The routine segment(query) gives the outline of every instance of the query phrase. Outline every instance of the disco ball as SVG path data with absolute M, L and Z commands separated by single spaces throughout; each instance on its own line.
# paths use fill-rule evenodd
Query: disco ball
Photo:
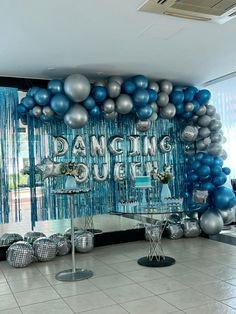
M 93 249 L 94 245 L 94 237 L 93 233 L 86 231 L 81 234 L 75 235 L 75 248 L 77 252 L 85 253 L 90 251 Z
M 55 258 L 57 249 L 57 247 L 56 243 L 52 240 L 46 237 L 41 237 L 43 238 L 38 238 L 38 239 L 34 241 L 33 245 L 34 253 L 38 261 L 49 261 Z
M 15 233 L 4 233 L 0 238 L 0 245 L 3 246 L 9 246 L 15 242 L 22 241 L 23 241 L 23 237 L 19 234 Z
M 7 261 L 9 264 L 10 265 L 17 268 L 22 268 L 27 266 L 34 261 L 34 251 L 31 245 L 27 242 L 23 241 L 18 241 L 20 242 L 14 243 L 7 249 L 6 256 Z
M 77 227 L 74 227 L 74 234 L 75 236 L 80 234 L 84 233 L 84 230 Z M 64 235 L 66 237 L 69 239 L 71 239 L 71 228 L 69 228 L 65 230 Z
M 178 223 L 178 224 L 169 223 L 166 227 L 167 238 L 168 237 L 170 239 L 174 239 L 172 240 L 178 239 L 183 237 L 183 230 L 181 226 L 182 225 Z
M 33 244 L 35 240 L 41 237 L 45 237 L 47 236 L 43 233 L 39 232 L 27 232 L 24 236 L 24 241 L 26 241 L 31 244 Z
M 50 239 L 56 243 L 56 246 L 57 250 L 56 255 L 61 256 L 65 255 L 69 253 L 71 249 L 71 244 L 70 240 L 66 237 L 59 233 L 58 234 L 54 234 L 49 237 L 49 239 Z

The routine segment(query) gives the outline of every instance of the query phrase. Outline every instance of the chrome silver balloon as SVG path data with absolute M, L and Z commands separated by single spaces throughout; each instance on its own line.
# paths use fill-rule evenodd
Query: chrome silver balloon
M 67 237 L 62 235 L 63 234 L 54 234 L 52 235 L 48 238 L 56 243 L 56 255 L 61 256 L 67 255 L 70 252 L 71 248 L 71 243 Z
M 6 253 L 6 259 L 9 265 L 13 267 L 20 268 L 26 267 L 34 261 L 34 251 L 31 245 L 27 242 L 23 241 L 18 241 L 20 242 L 13 243 L 8 249 Z
M 94 248 L 94 237 L 93 233 L 86 231 L 85 232 L 77 236 L 76 234 L 74 242 L 75 243 L 75 247 L 76 251 L 82 253 L 86 253 L 90 251 Z
M 209 154 L 213 155 L 214 156 L 219 156 L 222 152 L 222 146 L 220 144 L 216 143 L 211 143 L 208 148 L 207 150 Z
M 161 107 L 159 113 L 161 118 L 166 119 L 170 119 L 174 117 L 176 113 L 176 108 L 172 103 L 168 103 L 165 107 Z
M 172 91 L 173 89 L 173 85 L 170 81 L 166 80 L 163 80 L 159 82 L 160 91 L 165 93 L 169 95 Z
M 202 127 L 206 127 L 210 124 L 212 120 L 211 117 L 210 117 L 207 115 L 203 115 L 200 117 L 199 118 L 197 122 L 198 125 Z
M 113 136 L 110 140 L 109 144 L 108 145 L 109 150 L 111 154 L 115 156 L 123 154 L 123 150 L 118 146 L 120 146 L 119 144 L 124 141 L 124 138 L 120 136 Z
M 220 155 L 219 156 L 224 160 L 226 160 L 228 156 L 227 152 L 223 149 Z
M 156 101 L 158 106 L 161 107 L 165 107 L 169 102 L 169 98 L 168 94 L 164 92 L 160 92 L 158 95 L 157 101 Z
M 106 87 L 106 80 L 102 79 L 98 79 L 100 80 L 96 80 L 94 83 L 94 86 L 97 86 Z
M 42 112 L 42 107 L 38 106 L 34 106 L 32 110 L 32 113 L 34 117 L 39 118 L 41 116 Z
M 168 225 L 167 223 L 166 230 L 165 228 L 166 232 L 168 238 L 174 240 L 179 239 L 183 237 L 183 230 L 181 224 L 177 223 L 169 223 Z
M 64 84 L 64 91 L 67 96 L 74 102 L 81 102 L 83 101 L 89 96 L 91 87 L 89 80 L 84 76 L 80 74 L 71 74 L 65 79 Z
M 111 76 L 108 81 L 110 82 L 115 81 L 116 82 L 121 86 L 124 80 L 121 76 Z
M 40 232 L 33 231 L 31 232 L 27 232 L 24 236 L 24 241 L 29 242 L 27 243 L 33 244 L 36 239 L 37 241 L 37 239 L 42 237 L 46 237 L 46 235 L 44 233 Z
M 205 138 L 209 136 L 211 133 L 210 129 L 206 127 L 201 127 L 200 129 L 199 127 L 198 134 L 201 138 Z
M 0 238 L 0 246 L 9 246 L 13 244 L 14 242 L 23 241 L 23 237 L 20 234 L 16 233 L 4 233 Z
M 116 100 L 116 111 L 121 114 L 125 114 L 130 113 L 133 107 L 133 102 L 131 97 L 130 96 L 125 94 L 121 94 Z
M 226 225 L 230 224 L 235 221 L 235 211 L 236 207 L 235 206 L 229 209 L 223 210 L 218 209 L 218 211 L 222 217 L 224 225 Z
M 200 219 L 200 226 L 201 228 L 204 232 L 205 233 L 209 235 L 213 235 L 217 234 L 222 230 L 223 226 L 223 221 L 222 217 L 216 209 L 208 209 L 207 211 L 203 213 Z
M 48 118 L 52 118 L 54 115 L 54 113 L 52 109 L 50 108 L 52 107 L 46 106 L 44 108 L 43 106 L 42 113 Z
M 33 245 L 34 253 L 38 261 L 44 262 L 49 261 L 55 258 L 57 250 L 57 248 L 56 243 L 52 240 L 46 237 L 42 237 L 34 241 Z
M 182 130 L 181 135 L 181 140 L 185 142 L 191 142 L 195 141 L 198 135 L 198 128 L 194 126 L 188 125 Z
M 211 130 L 212 131 L 217 131 L 221 129 L 222 128 L 222 124 L 220 120 L 213 119 L 210 123 L 209 127 Z
M 113 112 L 114 112 L 115 108 L 115 102 L 111 99 L 107 99 L 102 105 L 102 111 L 109 114 Z
M 74 104 L 68 111 L 65 115 L 64 117 L 64 121 L 67 126 L 73 129 L 78 129 L 83 127 L 87 124 L 88 120 L 88 113 L 86 109 L 82 106 L 78 104 Z
M 214 116 L 216 112 L 216 110 L 215 106 L 211 105 L 206 105 L 206 114 L 209 116 Z
M 199 109 L 195 114 L 198 116 L 202 116 L 206 114 L 206 106 L 205 105 L 201 105 Z
M 113 80 L 114 81 L 109 81 L 108 85 L 107 86 L 108 92 L 108 96 L 111 98 L 116 98 L 120 95 L 121 91 L 121 86 L 117 81 Z
M 205 151 L 207 149 L 207 145 L 205 144 L 203 140 L 198 141 L 196 143 L 196 147 L 198 151 Z
M 182 222 L 182 226 L 184 234 L 184 237 L 188 238 L 197 237 L 200 235 L 201 231 L 198 221 L 199 220 L 193 219 L 184 219 Z
M 156 102 L 152 102 L 150 106 L 152 107 L 153 111 L 153 112 L 158 113 L 159 109 L 159 108 Z
M 187 112 L 192 112 L 194 109 L 194 104 L 190 102 L 187 102 L 184 106 L 184 111 Z
M 148 85 L 148 88 L 153 90 L 157 92 L 158 94 L 159 90 L 159 86 L 158 83 L 154 81 L 150 81 Z
M 212 133 L 210 137 L 211 138 L 211 142 L 214 143 L 218 143 L 222 142 L 222 138 L 223 138 L 221 134 L 217 132 L 218 133 Z
M 150 118 L 148 119 L 153 122 L 157 120 L 158 116 L 156 112 L 153 112 Z
M 90 138 L 90 152 L 92 157 L 99 156 L 105 156 L 105 136 L 103 135 L 99 136 L 99 138 L 98 139 L 96 135 L 92 135 Z
M 143 140 L 143 155 L 146 156 L 156 156 L 157 150 L 157 141 L 156 136 L 152 136 L 152 137 L 145 136 Z
M 115 111 L 114 111 L 110 113 L 104 113 L 103 116 L 105 120 L 110 121 L 108 120 L 113 120 L 117 119 L 118 115 L 119 114 Z
M 141 132 L 145 132 L 149 129 L 151 124 L 150 120 L 138 120 L 136 123 L 136 127 L 137 131 Z

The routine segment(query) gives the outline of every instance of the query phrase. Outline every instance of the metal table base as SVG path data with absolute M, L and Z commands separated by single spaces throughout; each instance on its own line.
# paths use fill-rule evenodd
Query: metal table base
M 69 281 L 67 282 L 74 281 L 78 281 L 82 280 L 87 279 L 93 276 L 93 272 L 89 270 L 83 269 L 78 269 L 76 268 L 74 272 L 72 269 L 65 270 L 60 272 L 56 274 L 56 279 L 60 281 Z

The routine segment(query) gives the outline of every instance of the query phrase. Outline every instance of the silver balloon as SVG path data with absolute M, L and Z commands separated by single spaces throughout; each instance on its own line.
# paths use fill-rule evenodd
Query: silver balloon
M 91 87 L 90 84 L 89 80 L 84 76 L 80 74 L 71 74 L 65 79 L 64 84 L 64 91 L 67 96 L 74 102 L 81 102 L 83 101 L 89 96 Z
M 23 238 L 20 234 L 16 233 L 4 233 L 0 238 L 0 246 L 9 246 L 15 242 L 22 241 L 23 239 Z
M 158 113 L 159 108 L 158 107 L 158 106 L 156 102 L 152 102 L 150 106 L 152 107 L 153 111 L 153 112 Z
M 108 96 L 112 98 L 116 98 L 120 95 L 121 89 L 121 85 L 116 81 L 109 81 L 107 88 L 108 90 Z
M 208 146 L 211 142 L 211 138 L 209 137 L 203 139 L 203 143 Z
M 119 155 L 123 154 L 123 150 L 119 147 L 119 143 L 123 142 L 124 140 L 124 138 L 120 136 L 113 136 L 110 140 L 108 147 L 111 154 L 116 156 Z
M 205 105 L 201 105 L 199 109 L 196 113 L 197 116 L 202 116 L 206 114 L 206 106 Z
M 218 211 L 222 217 L 224 225 L 226 225 L 230 224 L 235 221 L 235 206 L 231 208 L 226 210 L 219 210 L 218 208 Z
M 174 240 L 179 239 L 183 237 L 183 230 L 181 224 L 178 224 L 170 223 L 166 226 L 166 230 L 167 236 L 168 238 Z
M 34 232 L 27 232 L 24 236 L 24 241 L 29 242 L 27 243 L 33 244 L 35 240 L 37 240 L 39 238 L 47 236 L 45 234 L 41 232 L 37 232 L 33 231 Z
M 120 162 L 116 163 L 115 162 L 114 169 L 114 180 L 117 181 L 124 181 L 125 177 L 124 172 L 124 163 Z
M 221 121 L 214 119 L 210 122 L 210 124 L 209 129 L 210 127 L 211 131 L 217 131 L 221 129 L 222 128 L 222 124 Z
M 138 135 L 131 135 L 127 137 L 130 141 L 130 151 L 128 153 L 129 156 L 140 156 L 141 152 L 140 151 L 140 136 Z
M 88 113 L 86 109 L 82 106 L 78 104 L 74 104 L 68 111 L 65 115 L 64 117 L 64 121 L 67 126 L 73 129 L 78 129 L 83 127 L 87 124 L 88 120 Z
M 228 156 L 226 151 L 224 150 L 222 150 L 221 154 L 219 156 L 224 160 L 226 160 Z
M 187 125 L 182 131 L 181 134 L 181 140 L 185 142 L 191 142 L 195 141 L 198 135 L 198 128 L 194 126 Z
M 198 133 L 201 138 L 205 138 L 209 136 L 211 133 L 210 129 L 206 127 L 201 127 L 198 131 Z
M 128 95 L 124 94 L 122 94 L 117 98 L 116 103 L 116 111 L 121 114 L 126 114 L 130 112 L 132 110 L 133 106 L 132 98 Z
M 98 182 L 102 182 L 108 180 L 109 174 L 109 170 L 108 165 L 107 163 L 103 163 L 102 166 L 102 173 L 100 176 L 99 171 L 99 166 L 96 164 L 93 165 L 93 176 L 94 180 Z
M 46 237 L 42 237 L 34 241 L 33 246 L 34 252 L 36 257 L 38 261 L 44 262 L 49 261 L 55 258 L 57 249 L 56 243 L 52 240 Z
M 136 127 L 137 131 L 141 132 L 145 132 L 149 129 L 151 124 L 150 120 L 138 120 L 136 123 Z
M 225 144 L 227 141 L 226 137 L 223 136 L 222 139 L 222 144 Z
M 157 92 L 158 94 L 159 90 L 159 86 L 157 82 L 153 81 L 151 81 L 150 83 L 149 81 L 148 88 L 153 90 Z
M 68 238 L 64 236 L 61 234 L 53 234 L 48 238 L 56 243 L 56 255 L 61 256 L 67 255 L 70 252 L 71 248 L 71 243 Z
M 199 140 L 201 141 L 197 141 L 196 146 L 197 150 L 200 151 L 205 151 L 207 147 L 207 146 L 204 142 L 203 140 Z
M 110 113 L 112 113 L 115 109 L 115 104 L 113 100 L 111 99 L 107 99 L 102 105 L 102 111 L 109 114 Z
M 48 118 L 52 118 L 54 116 L 54 112 L 53 111 L 49 106 L 45 106 L 44 108 L 43 106 L 42 113 Z
M 196 124 L 199 117 L 200 116 L 194 115 L 193 115 L 191 119 L 191 121 L 195 124 Z
M 191 212 L 186 212 L 187 216 L 192 219 L 194 219 L 198 221 L 199 219 L 199 215 L 198 211 L 189 211 Z
M 221 120 L 221 118 L 220 114 L 216 113 L 215 113 L 213 117 L 215 118 L 213 119 L 220 120 Z
M 218 210 L 208 209 L 207 211 L 203 213 L 200 219 L 200 226 L 201 228 L 206 234 L 211 235 L 217 234 L 222 230 L 223 226 L 223 221 L 222 216 L 216 211 Z
M 192 112 L 194 109 L 194 104 L 190 102 L 187 102 L 184 106 L 184 111 L 187 112 Z
M 76 251 L 82 253 L 86 253 L 92 250 L 94 246 L 94 237 L 93 233 L 86 231 L 84 233 L 77 236 L 75 236 L 75 247 Z
M 106 81 L 107 80 L 102 79 L 98 80 L 94 82 L 94 86 L 97 86 L 106 87 Z
M 171 214 L 168 218 L 168 222 L 174 224 L 178 223 L 179 225 L 181 222 L 181 216 L 178 214 Z
M 169 95 L 172 91 L 173 89 L 173 85 L 170 81 L 166 80 L 162 80 L 159 84 L 160 88 L 160 91 L 165 93 Z
M 220 143 L 221 142 L 223 137 L 222 136 L 220 133 L 212 133 L 210 137 L 211 138 L 211 142 L 214 143 Z
M 156 112 L 153 112 L 150 118 L 148 119 L 153 122 L 157 120 L 158 116 Z
M 93 134 L 90 138 L 90 152 L 92 157 L 99 156 L 105 156 L 105 136 L 103 135 L 99 136 L 99 138 L 98 138 L 94 135 Z
M 170 119 L 174 117 L 176 113 L 176 108 L 172 103 L 168 103 L 165 107 L 160 108 L 160 117 L 164 119 Z
M 117 119 L 118 115 L 118 113 L 114 111 L 110 113 L 104 113 L 103 117 L 104 117 L 105 120 L 110 121 L 108 120 L 113 120 Z
M 74 140 L 73 143 L 72 156 L 76 157 L 78 155 L 82 157 L 85 157 L 86 155 L 86 147 L 83 139 L 82 136 L 78 135 L 77 135 Z
M 207 152 L 208 150 L 208 153 L 214 156 L 219 156 L 222 152 L 222 146 L 219 144 L 215 143 L 211 143 L 209 146 Z
M 157 101 L 156 101 L 159 107 L 165 107 L 169 102 L 169 98 L 168 94 L 164 92 L 160 92 L 158 95 Z
M 65 237 L 70 240 L 71 238 L 71 228 L 67 228 L 69 229 L 66 229 L 64 233 L 64 237 Z M 78 235 L 83 233 L 84 231 L 84 230 L 79 228 L 75 226 L 74 227 L 74 235 Z
M 13 267 L 20 268 L 26 267 L 34 261 L 34 251 L 32 247 L 28 242 L 20 241 L 19 242 L 13 243 L 8 249 L 6 253 L 6 259 L 9 264 Z
M 169 153 L 172 149 L 171 139 L 169 135 L 164 135 L 161 139 L 159 145 L 160 151 L 163 153 Z
M 122 84 L 124 80 L 122 77 L 118 76 L 113 76 L 109 78 L 109 82 L 115 81 L 116 82 L 120 85 L 122 85 Z
M 198 118 L 197 124 L 202 127 L 206 127 L 210 124 L 212 119 L 208 115 L 204 115 L 200 117 L 199 116 L 199 120 Z
M 34 117 L 39 118 L 41 116 L 42 112 L 42 107 L 38 106 L 34 106 L 32 110 L 32 113 Z
M 69 145 L 67 139 L 61 136 L 56 136 L 54 137 L 53 138 L 53 156 L 57 157 L 60 156 L 64 156 L 67 151 L 68 151 Z
M 216 112 L 216 108 L 212 105 L 206 105 L 206 114 L 209 116 L 214 116 Z
M 184 237 L 189 238 L 193 237 L 197 237 L 199 236 L 201 232 L 199 224 L 197 220 L 193 219 L 184 219 L 182 222 L 182 226 L 184 233 Z

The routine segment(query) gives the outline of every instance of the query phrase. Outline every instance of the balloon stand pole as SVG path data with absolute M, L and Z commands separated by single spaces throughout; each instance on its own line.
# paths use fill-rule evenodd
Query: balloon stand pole
M 94 216 L 88 213 L 87 207 L 86 206 L 85 218 L 84 229 L 88 231 L 93 233 L 94 234 L 102 233 L 102 230 L 98 229 L 95 229 L 94 224 L 94 220 L 93 218 Z
M 73 194 L 69 194 L 69 208 L 70 212 L 71 232 L 71 237 L 72 251 L 71 255 L 72 259 L 72 268 L 67 270 L 62 271 L 56 274 L 56 279 L 60 281 L 64 281 L 68 282 L 73 281 L 77 281 L 87 279 L 93 276 L 93 272 L 89 270 L 83 269 L 76 269 L 75 252 L 74 232 L 74 219 L 73 200 Z

